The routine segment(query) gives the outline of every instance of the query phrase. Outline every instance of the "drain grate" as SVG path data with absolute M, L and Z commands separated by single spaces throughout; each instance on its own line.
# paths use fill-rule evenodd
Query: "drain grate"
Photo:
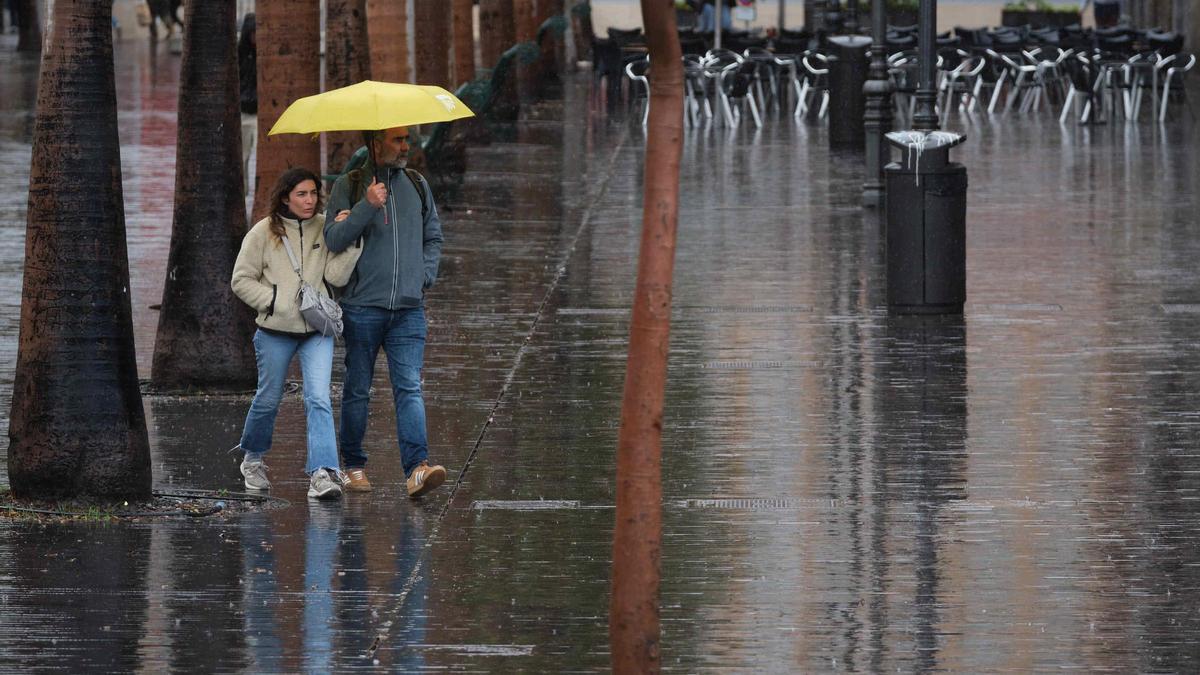
M 444 652 L 463 655 L 484 656 L 506 656 L 511 657 L 532 655 L 534 646 L 530 645 L 471 644 L 415 644 L 408 647 L 412 649 L 424 651 Z
M 734 370 L 752 370 L 775 369 L 783 368 L 785 364 L 781 361 L 714 361 L 703 364 L 703 369 Z
M 832 510 L 840 507 L 839 501 L 835 499 L 797 498 L 712 498 L 710 499 L 689 499 L 678 502 L 681 507 L 691 509 L 735 510 L 752 511 L 776 511 L 821 509 L 819 510 Z
M 1052 312 L 1061 312 L 1063 308 L 1058 304 L 1033 304 L 1011 303 L 997 303 L 993 304 L 983 304 L 970 306 L 970 309 L 978 311 L 1001 311 Z
M 539 511 L 547 510 L 580 509 L 580 502 L 576 500 L 478 500 L 473 502 L 471 508 L 477 510 Z
M 631 308 L 581 308 L 558 308 L 555 314 L 566 316 L 626 316 L 630 314 Z
M 789 314 L 812 313 L 812 307 L 805 305 L 777 306 L 765 305 L 749 305 L 747 306 L 704 306 L 684 307 L 680 309 L 694 311 L 699 313 L 712 314 L 722 313 L 743 314 Z
M 1164 313 L 1169 314 L 1200 314 L 1200 304 L 1164 304 L 1160 305 Z

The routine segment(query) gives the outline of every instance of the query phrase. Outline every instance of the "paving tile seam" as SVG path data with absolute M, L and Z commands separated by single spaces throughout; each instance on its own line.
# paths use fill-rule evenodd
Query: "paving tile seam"
M 452 486 L 444 504 L 432 523 L 429 536 L 408 577 L 403 584 L 391 609 L 381 613 L 379 621 L 380 628 L 376 630 L 372 641 L 363 655 L 370 658 L 389 637 L 391 626 L 396 625 L 409 596 L 422 576 L 422 570 L 440 533 L 440 526 L 449 510 L 468 471 L 476 457 L 497 410 L 501 406 L 544 315 L 551 298 L 565 275 L 569 263 L 582 236 L 590 226 L 594 207 L 600 203 L 607 192 L 616 168 L 618 160 L 630 137 L 629 129 L 625 128 L 618 139 L 605 165 L 604 175 L 600 187 L 580 216 L 580 223 L 569 247 L 565 249 L 556 270 L 534 315 L 533 322 L 517 350 L 505 379 L 473 446 Z

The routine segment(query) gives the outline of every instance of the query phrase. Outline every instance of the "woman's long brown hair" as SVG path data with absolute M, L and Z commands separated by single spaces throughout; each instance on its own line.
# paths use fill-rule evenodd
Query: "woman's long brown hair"
M 285 234 L 285 229 L 280 212 L 287 208 L 284 201 L 298 185 L 306 180 L 312 180 L 318 189 L 318 198 L 315 213 L 320 213 L 324 206 L 323 198 L 320 193 L 321 182 L 320 177 L 308 169 L 301 167 L 294 167 L 284 172 L 275 183 L 270 193 L 271 212 L 269 217 L 270 221 L 270 230 L 280 242 Z

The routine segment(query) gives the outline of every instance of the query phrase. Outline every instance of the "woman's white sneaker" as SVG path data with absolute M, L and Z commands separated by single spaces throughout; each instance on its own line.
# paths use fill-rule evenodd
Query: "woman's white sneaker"
M 332 475 L 325 468 L 316 470 L 311 476 L 310 481 L 310 486 L 307 494 L 309 498 L 322 499 L 336 499 L 340 498 L 342 494 L 342 490 L 340 482 Z
M 266 474 L 267 466 L 261 460 L 251 461 L 243 460 L 240 466 L 241 473 L 244 477 L 244 483 L 246 488 L 252 490 L 270 490 L 270 483 Z

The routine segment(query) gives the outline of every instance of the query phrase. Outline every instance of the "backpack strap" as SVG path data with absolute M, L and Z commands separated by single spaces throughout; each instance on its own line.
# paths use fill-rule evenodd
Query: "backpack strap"
M 362 169 L 353 169 L 347 173 L 349 189 L 349 202 L 352 207 L 358 203 L 364 197 L 366 188 Z
M 419 195 L 422 207 L 422 219 L 428 218 L 428 199 L 424 185 L 425 181 L 422 175 L 417 170 L 406 167 L 404 170 L 405 174 L 413 185 Z

